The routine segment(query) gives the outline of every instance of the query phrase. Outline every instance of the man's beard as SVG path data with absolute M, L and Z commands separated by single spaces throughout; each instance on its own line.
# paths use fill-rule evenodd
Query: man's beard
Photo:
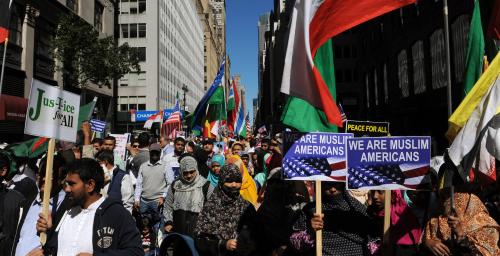
M 79 198 L 74 198 L 70 196 L 69 200 L 70 202 L 71 207 L 78 206 L 79 206 L 83 207 L 85 200 L 85 196 L 77 197 Z

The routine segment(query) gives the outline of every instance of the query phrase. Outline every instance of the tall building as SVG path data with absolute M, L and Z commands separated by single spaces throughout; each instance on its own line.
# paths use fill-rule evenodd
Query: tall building
M 217 11 L 211 3 L 207 0 L 192 0 L 196 5 L 198 13 L 199 18 L 203 26 L 204 32 L 204 88 L 206 91 L 213 81 L 217 73 L 219 66 L 224 55 L 224 51 L 222 39 L 218 36 L 217 32 L 216 21 L 216 13 Z
M 177 93 L 183 99 L 182 86 L 187 86 L 188 90 L 186 94 L 186 111 L 193 111 L 204 94 L 204 30 L 203 25 L 199 18 L 196 3 L 192 1 L 183 1 L 169 0 L 153 1 L 139 0 L 135 1 L 121 0 L 119 21 L 120 27 L 120 44 L 127 43 L 136 49 L 141 66 L 140 71 L 129 73 L 119 80 L 118 97 L 118 111 L 143 110 L 156 110 L 174 107 Z
M 99 32 L 101 37 L 113 36 L 114 30 L 114 1 L 98 0 L 43 0 L 33 1 L 13 0 L 11 10 L 8 48 L 6 54 L 5 72 L 0 99 L 0 142 L 5 141 L 9 142 L 22 140 L 23 136 L 25 115 L 32 79 L 37 79 L 51 85 L 63 87 L 62 75 L 53 69 L 55 62 L 50 50 L 51 39 L 55 34 L 55 30 L 60 16 L 71 13 L 76 14 L 95 28 Z M 94 96 L 99 96 L 97 106 L 99 118 L 104 118 L 112 98 L 113 93 L 112 89 L 105 86 L 101 87 L 88 83 L 83 91 L 79 88 L 64 84 L 64 89 L 81 95 L 83 103 L 90 101 Z M 4 46 L 3 43 L 0 47 L 0 68 L 3 60 Z
M 271 12 L 266 13 L 259 16 L 258 27 L 258 55 L 257 53 L 258 59 L 258 86 L 261 87 L 262 85 L 262 78 L 265 67 L 266 49 L 266 42 L 265 33 L 270 31 L 270 18 Z

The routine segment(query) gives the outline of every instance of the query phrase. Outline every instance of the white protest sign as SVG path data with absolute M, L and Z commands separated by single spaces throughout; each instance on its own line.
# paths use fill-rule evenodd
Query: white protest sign
M 116 145 L 114 151 L 117 154 L 123 159 L 121 160 L 125 160 L 126 153 L 127 151 L 126 147 L 130 136 L 130 133 L 126 133 L 124 134 L 109 134 L 109 136 L 111 136 L 115 137 L 116 141 Z
M 30 93 L 29 104 L 27 112 L 24 133 L 42 137 L 47 137 L 65 141 L 76 142 L 76 136 L 78 128 L 77 124 L 79 113 L 80 96 L 60 89 L 57 87 L 51 86 L 40 81 L 33 79 Z

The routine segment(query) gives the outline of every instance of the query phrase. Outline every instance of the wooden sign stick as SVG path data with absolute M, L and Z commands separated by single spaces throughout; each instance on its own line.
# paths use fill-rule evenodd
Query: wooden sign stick
M 42 206 L 42 213 L 47 219 L 50 213 L 49 208 L 49 203 L 51 192 L 52 186 L 53 166 L 53 162 L 55 147 L 55 139 L 51 138 L 49 141 L 48 146 L 47 159 L 45 176 L 44 191 Z M 43 247 L 47 241 L 47 234 L 43 231 L 40 235 L 40 242 Z
M 316 214 L 320 214 L 322 213 L 322 209 L 321 182 L 320 180 L 316 180 L 315 185 L 316 205 Z M 322 230 L 317 230 L 316 233 L 316 256 L 322 256 Z
M 390 256 L 391 255 L 391 251 L 390 244 L 391 246 L 390 239 L 390 233 L 389 231 L 391 223 L 390 224 L 391 218 L 390 220 L 391 214 L 391 191 L 389 190 L 385 190 L 385 194 L 384 215 L 384 225 L 383 248 L 384 254 L 382 255 L 386 255 Z

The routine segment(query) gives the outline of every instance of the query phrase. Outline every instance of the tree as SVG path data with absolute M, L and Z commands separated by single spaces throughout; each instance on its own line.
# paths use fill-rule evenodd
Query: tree
M 61 16 L 51 45 L 53 55 L 56 60 L 55 70 L 61 72 L 63 77 L 63 82 L 65 86 L 72 86 L 83 89 L 87 86 L 89 82 L 96 84 L 101 87 L 104 86 L 111 88 L 111 81 L 114 79 L 120 79 L 123 75 L 135 70 L 139 71 L 140 69 L 138 57 L 134 50 L 126 44 L 119 46 L 112 37 L 99 38 L 99 32 L 91 25 L 79 17 L 73 14 Z

